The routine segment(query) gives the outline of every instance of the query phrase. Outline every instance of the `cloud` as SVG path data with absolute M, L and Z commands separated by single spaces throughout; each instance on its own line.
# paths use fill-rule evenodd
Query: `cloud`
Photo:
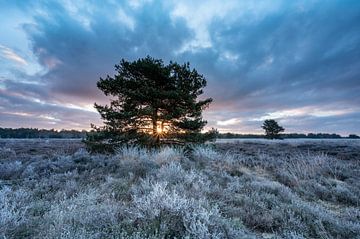
M 2 112 L 19 112 L 49 116 L 59 119 L 58 126 L 62 122 L 72 122 L 65 112 L 85 112 L 95 122 L 99 117 L 89 110 L 94 102 L 104 103 L 108 101 L 95 86 L 99 78 L 114 74 L 114 65 L 122 58 L 132 60 L 149 55 L 169 61 L 188 62 L 208 79 L 208 85 L 205 91 L 206 96 L 214 98 L 214 102 L 204 114 L 211 127 L 218 127 L 221 131 L 252 132 L 261 132 L 260 121 L 268 117 L 279 119 L 287 130 L 313 131 L 326 130 L 347 133 L 360 133 L 359 129 L 355 127 L 360 106 L 360 26 L 360 1 L 288 1 L 282 0 L 270 1 L 223 1 L 209 0 L 207 4 L 191 1 L 112 1 L 99 4 L 95 2 L 62 0 L 58 1 L 18 2 L 5 4 L 7 8 L 22 12 L 24 22 L 16 27 L 23 29 L 36 62 L 31 62 L 29 57 L 22 58 L 17 48 L 5 48 L 13 61 L 20 65 L 21 59 L 31 65 L 40 64 L 38 72 L 23 72 L 20 67 L 7 66 L 6 76 L 0 69 L 1 78 L 0 87 L 6 94 L 0 104 Z M 19 117 L 19 125 L 24 122 L 24 116 L 14 114 L 7 119 Z M 10 106 L 15 103 L 20 106 L 12 111 Z M 37 106 L 48 111 L 39 114 Z M 87 128 L 81 120 L 77 122 Z M 45 103 L 43 107 L 39 106 L 39 102 Z M 3 46 L 0 52 L 5 55 Z M 1 124 L 5 123 L 2 115 Z
M 86 107 L 82 107 L 78 105 L 63 105 L 62 103 L 48 102 L 19 93 L 7 90 L 8 91 L 0 90 L 0 105 L 5 106 L 1 109 L 1 125 L 8 127 L 25 127 L 50 128 L 61 129 L 65 128 L 82 129 L 87 129 L 91 123 L 95 123 L 100 124 L 101 122 L 97 113 L 94 112 Z
M 2 58 L 3 57 L 7 59 L 12 61 L 21 65 L 28 65 L 27 61 L 23 58 L 17 54 L 11 49 L 2 45 L 0 45 L 0 50 L 2 54 Z
M 217 125 L 222 126 L 237 125 L 240 121 L 241 123 L 241 120 L 236 118 L 233 118 L 228 120 L 222 121 L 217 121 Z
M 100 93 L 96 88 L 96 83 L 100 76 L 105 76 L 114 72 L 113 66 L 122 58 L 133 59 L 146 56 L 147 54 L 171 60 L 171 52 L 175 49 L 180 47 L 189 36 L 189 32 L 184 22 L 170 19 L 165 6 L 159 2 L 154 2 L 140 8 L 132 9 L 126 3 L 110 4 L 103 7 L 93 8 L 79 17 L 68 12 L 62 5 L 53 3 L 45 7 L 44 11 L 52 13 L 52 15 L 37 16 L 34 23 L 25 27 L 33 46 L 33 50 L 42 64 L 49 70 L 42 78 L 48 82 L 49 89 L 57 95 L 80 99 L 91 98 L 100 99 Z M 83 18 L 89 19 L 84 26 Z

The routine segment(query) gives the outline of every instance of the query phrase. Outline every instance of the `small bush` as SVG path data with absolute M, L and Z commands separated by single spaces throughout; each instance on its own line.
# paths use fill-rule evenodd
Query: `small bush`
M 0 161 L 0 179 L 7 180 L 13 178 L 18 178 L 20 175 L 23 169 L 23 166 L 21 161 Z
M 10 158 L 12 158 L 16 157 L 16 152 L 10 148 L 4 147 L 0 147 L 0 160 Z
M 149 235 L 155 235 L 161 237 L 177 237 L 208 238 L 224 236 L 225 233 L 218 223 L 221 221 L 221 216 L 217 208 L 209 205 L 205 199 L 196 200 L 192 198 L 188 198 L 181 196 L 174 190 L 171 191 L 166 188 L 168 184 L 164 183 L 153 183 L 151 185 L 150 192 L 142 195 L 133 195 L 133 204 L 132 213 L 134 222 Z
M 29 195 L 26 191 L 22 190 L 14 190 L 9 187 L 5 186 L 0 191 L 0 236 L 4 238 L 13 237 L 12 232 L 15 231 L 27 221 L 26 214 L 28 209 L 28 205 Z
M 91 238 L 101 238 L 109 232 L 113 226 L 119 223 L 118 219 L 121 215 L 121 205 L 109 197 L 105 195 L 100 194 L 100 192 L 94 189 L 92 189 L 81 192 L 76 195 L 69 198 L 64 198 L 51 206 L 50 210 L 44 216 L 45 221 L 44 230 L 43 230 L 45 238 L 64 237 L 72 236 L 73 237 L 79 236 L 92 235 Z

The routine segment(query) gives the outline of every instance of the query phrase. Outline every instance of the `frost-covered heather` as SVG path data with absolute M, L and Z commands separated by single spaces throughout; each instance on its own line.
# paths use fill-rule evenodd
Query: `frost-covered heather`
M 312 144 L 316 144 L 335 145 L 340 146 L 349 145 L 360 146 L 360 140 L 356 139 L 315 139 L 307 138 L 309 139 L 304 138 L 294 139 L 272 140 L 265 139 L 259 138 L 255 139 L 247 138 L 235 138 L 231 139 L 217 139 L 216 142 L 219 143 L 254 143 L 275 144 L 288 144 L 293 145 Z
M 0 140 L 0 238 L 207 238 L 360 238 L 360 147 L 357 143 L 345 144 L 341 141 L 297 142 L 268 143 L 251 141 L 210 145 L 189 150 L 167 147 L 157 150 L 148 150 L 135 147 L 119 148 L 115 155 L 91 155 L 83 147 L 80 141 L 46 140 Z

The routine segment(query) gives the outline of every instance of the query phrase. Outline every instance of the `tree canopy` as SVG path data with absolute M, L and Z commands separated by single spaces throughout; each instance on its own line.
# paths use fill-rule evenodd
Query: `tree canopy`
M 98 148 L 111 149 L 122 144 L 131 144 L 158 145 L 167 143 L 200 142 L 205 140 L 204 136 L 201 131 L 207 122 L 202 119 L 202 111 L 212 102 L 211 98 L 198 100 L 199 96 L 203 93 L 203 89 L 206 85 L 206 79 L 194 69 L 191 69 L 189 62 L 181 65 L 173 61 L 166 65 L 161 60 L 148 57 L 131 62 L 122 59 L 119 65 L 115 65 L 116 73 L 113 77 L 108 76 L 99 80 L 96 86 L 107 96 L 112 97 L 109 105 L 100 105 L 95 103 L 95 107 L 100 114 L 104 122 L 104 126 L 99 127 L 92 125 L 93 131 L 87 138 L 86 143 L 92 149 Z
M 274 120 L 272 119 L 267 119 L 269 120 L 265 120 L 262 126 L 263 129 L 265 130 L 266 138 L 272 139 L 276 139 L 281 137 L 280 136 L 279 133 L 284 131 L 285 129 L 281 126 Z

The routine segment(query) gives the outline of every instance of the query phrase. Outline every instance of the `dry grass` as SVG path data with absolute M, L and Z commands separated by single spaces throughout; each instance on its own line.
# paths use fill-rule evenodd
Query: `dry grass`
M 133 147 L 119 149 L 115 155 L 89 155 L 79 141 L 52 140 L 48 141 L 0 140 L 0 238 L 273 238 L 360 238 L 360 166 L 358 154 L 360 146 L 355 143 L 346 145 L 341 141 L 322 141 L 289 143 L 273 141 L 269 143 L 261 141 L 216 144 L 195 148 L 190 152 L 177 148 L 166 148 L 150 151 Z

